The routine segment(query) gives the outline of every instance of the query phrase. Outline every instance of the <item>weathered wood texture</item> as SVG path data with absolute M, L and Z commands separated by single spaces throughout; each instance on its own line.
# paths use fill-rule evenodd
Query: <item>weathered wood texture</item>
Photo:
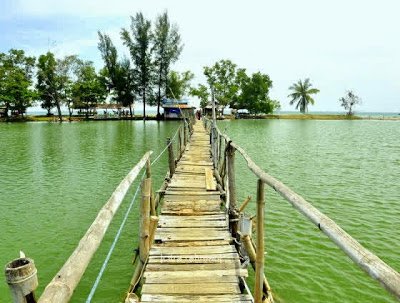
M 77 247 L 66 262 L 53 279 L 46 287 L 38 302 L 41 303 L 61 303 L 68 302 L 72 295 L 74 290 L 79 282 L 92 257 L 98 248 L 113 217 L 123 200 L 130 186 L 136 178 L 143 167 L 144 167 L 152 152 L 147 152 L 140 161 L 121 182 L 107 202 L 100 211 L 94 221 L 80 241 Z
M 228 217 L 225 211 L 220 208 L 222 203 L 220 193 L 216 188 L 216 181 L 213 175 L 213 169 L 209 139 L 202 125 L 199 123 L 193 126 L 193 133 L 189 143 L 176 167 L 176 171 L 166 189 L 160 213 L 158 225 L 150 251 L 144 274 L 144 282 L 141 293 L 141 302 L 252 302 L 252 297 L 248 294 L 242 294 L 239 277 L 247 277 L 247 269 L 242 268 L 236 248 L 231 243 L 232 237 L 229 231 Z

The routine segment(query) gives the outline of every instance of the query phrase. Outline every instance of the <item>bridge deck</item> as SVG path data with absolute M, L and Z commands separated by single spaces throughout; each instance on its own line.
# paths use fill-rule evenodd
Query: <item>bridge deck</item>
M 210 154 L 209 138 L 200 122 L 194 125 L 192 138 L 183 156 L 177 165 L 176 171 L 166 191 L 157 229 L 144 274 L 145 282 L 142 288 L 141 302 L 252 302 L 251 295 L 242 294 L 240 287 L 239 278 L 247 276 L 247 269 L 241 269 L 238 254 L 234 246 L 230 244 L 231 236 L 229 232 L 227 214 L 221 207 L 220 193 L 216 190 L 215 181 L 212 175 L 212 162 Z

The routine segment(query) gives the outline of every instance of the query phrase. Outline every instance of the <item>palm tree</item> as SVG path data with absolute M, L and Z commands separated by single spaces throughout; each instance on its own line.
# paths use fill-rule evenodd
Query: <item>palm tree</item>
M 304 113 L 308 111 L 308 105 L 310 104 L 314 105 L 315 101 L 314 100 L 310 95 L 315 94 L 319 92 L 319 89 L 313 88 L 309 78 L 306 78 L 303 83 L 301 79 L 288 88 L 294 92 L 290 94 L 287 96 L 293 99 L 290 101 L 290 105 L 292 105 L 296 102 L 297 102 L 296 107 L 296 109 L 300 109 L 300 113 Z

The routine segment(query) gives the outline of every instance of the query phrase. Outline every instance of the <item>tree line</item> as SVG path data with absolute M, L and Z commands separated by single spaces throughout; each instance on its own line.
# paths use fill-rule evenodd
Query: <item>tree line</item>
M 4 107 L 6 116 L 9 110 L 23 116 L 27 108 L 37 103 L 50 114 L 52 109 L 56 108 L 58 118 L 62 121 L 61 106 L 67 106 L 71 118 L 74 109 L 84 110 L 88 119 L 90 109 L 110 98 L 112 102 L 128 107 L 132 118 L 134 101 L 141 101 L 143 105 L 143 117 L 146 118 L 146 105 L 157 106 L 157 118 L 161 118 L 160 107 L 164 98 L 180 99 L 186 95 L 197 96 L 200 100 L 200 105 L 203 109 L 211 100 L 216 100 L 223 110 L 227 106 L 236 109 L 247 109 L 250 114 L 269 114 L 280 108 L 280 102 L 269 97 L 273 83 L 268 74 L 258 72 L 250 74 L 244 68 L 240 68 L 230 60 L 219 60 L 215 64 L 202 68 L 207 84 L 199 84 L 195 87 L 190 86 L 195 74 L 189 71 L 181 72 L 174 71 L 170 68 L 178 59 L 183 49 L 183 45 L 178 26 L 170 21 L 166 10 L 152 22 L 140 12 L 131 17 L 129 28 L 122 28 L 120 34 L 123 44 L 129 52 L 129 57 L 121 56 L 110 37 L 107 33 L 98 32 L 98 47 L 105 66 L 96 72 L 93 62 L 80 59 L 77 55 L 71 55 L 56 59 L 55 54 L 49 51 L 37 58 L 28 55 L 22 50 L 12 49 L 7 53 L 0 53 L 0 106 Z M 291 105 L 296 104 L 296 108 L 305 114 L 309 104 L 315 104 L 311 95 L 318 93 L 318 89 L 312 87 L 310 79 L 304 81 L 300 80 L 288 89 L 292 91 L 289 95 Z M 339 101 L 351 116 L 353 107 L 362 100 L 350 90 Z

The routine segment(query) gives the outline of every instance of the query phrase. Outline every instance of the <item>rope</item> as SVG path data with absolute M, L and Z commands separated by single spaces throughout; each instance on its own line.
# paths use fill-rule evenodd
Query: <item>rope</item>
M 86 303 L 90 303 L 96 291 L 102 277 L 110 259 L 113 252 L 128 218 L 129 215 L 137 196 L 140 188 L 140 185 L 144 178 L 146 172 L 143 172 L 138 186 L 133 197 L 125 214 L 123 219 L 111 246 L 106 257 L 98 274 L 89 294 L 86 300 Z M 179 131 L 179 126 L 178 128 L 170 141 L 170 142 L 163 150 L 151 163 L 151 165 L 155 164 L 165 152 L 168 148 L 173 142 Z
M 137 195 L 139 191 L 141 182 L 140 182 L 132 199 L 128 208 L 126 212 L 123 220 L 119 228 L 117 233 L 111 246 L 104 262 L 96 279 L 88 296 L 86 300 L 86 303 L 90 303 L 96 290 L 105 270 L 106 267 L 115 248 L 117 242 L 124 227 L 130 212 L 136 199 Z M 144 171 L 143 173 L 140 181 L 144 180 L 145 173 Z

